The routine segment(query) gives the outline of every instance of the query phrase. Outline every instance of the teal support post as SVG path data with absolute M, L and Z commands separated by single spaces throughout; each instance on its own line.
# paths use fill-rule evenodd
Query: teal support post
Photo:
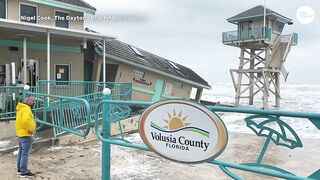
M 110 180 L 111 175 L 110 174 L 110 165 L 111 157 L 110 159 L 111 153 L 110 143 L 108 142 L 102 141 L 102 180 Z M 102 118 L 102 134 L 103 138 L 108 139 L 110 139 L 110 128 L 111 130 L 110 123 L 110 113 L 111 109 L 110 102 L 106 102 L 108 103 L 104 103 L 103 108 L 103 117 L 105 118 Z M 105 97 L 103 98 L 106 100 L 110 100 L 110 96 L 111 92 L 110 88 L 109 91 L 105 89 L 103 93 Z M 100 132 L 95 132 L 98 133 Z
M 272 137 L 272 132 L 270 132 L 268 136 L 266 141 L 265 142 L 260 154 L 258 159 L 257 162 L 258 165 L 261 164 L 263 158 L 269 144 Z

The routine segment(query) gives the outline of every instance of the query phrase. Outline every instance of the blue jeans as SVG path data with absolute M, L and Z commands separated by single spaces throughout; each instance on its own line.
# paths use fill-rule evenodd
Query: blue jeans
M 17 171 L 21 173 L 22 174 L 26 174 L 29 172 L 30 172 L 27 167 L 28 163 L 28 160 L 29 156 L 32 146 L 33 140 L 34 142 L 33 137 L 18 137 L 19 145 L 18 155 L 17 158 Z

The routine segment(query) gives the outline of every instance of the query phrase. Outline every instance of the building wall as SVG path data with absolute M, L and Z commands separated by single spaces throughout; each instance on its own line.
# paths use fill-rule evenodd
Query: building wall
M 269 22 L 269 27 L 272 28 L 271 33 L 271 40 L 269 40 L 273 43 L 278 39 L 279 35 L 280 35 L 282 34 L 273 30 L 274 29 L 275 21 L 276 20 L 272 20 L 270 21 Z
M 23 0 L 9 0 L 7 1 L 8 5 L 8 14 L 7 18 L 11 20 L 15 20 L 18 21 L 20 20 L 19 16 L 20 12 L 20 3 L 23 3 L 37 6 L 38 14 L 38 16 L 45 17 L 49 16 L 53 18 L 54 20 L 55 10 L 58 10 L 69 13 L 71 17 L 79 16 L 83 18 L 83 14 L 84 13 L 67 10 L 62 9 L 41 4 L 39 4 Z M 84 23 L 81 19 L 77 21 L 70 21 L 70 29 L 84 30 Z M 45 20 L 41 21 L 37 21 L 38 24 L 51 26 L 55 26 L 55 21 L 53 20 L 51 21 Z
M 51 37 L 51 46 L 60 46 L 58 50 L 52 47 L 51 54 L 51 79 L 55 79 L 54 74 L 54 64 L 70 64 L 70 76 L 71 80 L 83 80 L 84 58 L 84 53 L 80 51 L 80 41 L 76 40 L 68 39 L 64 39 L 55 37 Z M 19 32 L 8 31 L 4 30 L 0 30 L 0 66 L 7 63 L 16 62 L 16 73 L 18 76 L 18 70 L 20 67 L 20 63 L 23 56 L 23 48 L 14 44 L 22 44 L 22 37 L 18 36 Z M 47 80 L 47 61 L 46 38 L 44 35 L 35 35 L 27 38 L 27 59 L 35 59 L 39 60 L 40 66 L 39 70 L 39 74 L 41 80 Z M 69 47 L 79 49 L 79 51 L 75 52 L 69 52 L 65 49 Z M 17 51 L 10 50 L 10 46 L 11 47 L 17 48 Z M 32 42 L 37 49 L 30 47 Z M 3 41 L 10 43 L 11 44 L 3 44 Z
M 70 66 L 70 76 L 71 80 L 83 80 L 83 68 L 84 63 L 83 58 L 83 53 L 79 53 L 59 52 L 51 52 L 51 80 L 55 80 L 54 74 L 54 70 L 55 64 L 69 64 Z M 40 67 L 39 70 L 40 75 L 39 76 L 40 80 L 46 80 L 47 78 L 47 55 L 46 51 L 36 50 L 32 49 L 28 49 L 27 51 L 27 55 L 28 59 L 34 59 L 39 60 Z M 11 51 L 6 47 L 0 47 L 0 64 L 4 64 L 8 63 L 15 62 L 17 70 L 18 70 L 21 60 L 23 56 L 22 50 L 20 47 L 18 51 Z M 15 72 L 18 73 L 18 71 Z
M 279 36 L 280 34 L 280 33 L 273 30 L 274 29 L 275 19 L 269 19 L 268 24 L 268 28 L 272 29 L 271 30 L 271 36 L 270 40 L 271 44 L 275 42 Z M 264 24 L 264 21 L 262 17 L 261 19 L 257 19 L 253 20 L 254 28 L 254 29 L 259 28 L 259 29 L 263 28 Z M 248 28 L 249 24 L 248 21 L 244 21 L 246 22 L 242 22 L 239 24 L 240 28 L 242 24 L 244 27 L 242 35 L 244 35 L 241 37 L 247 37 L 248 32 Z
M 119 64 L 119 66 L 116 78 L 116 82 L 132 82 L 134 89 L 145 90 L 145 92 L 143 92 L 136 90 L 133 91 L 133 100 L 150 101 L 152 101 L 153 93 L 155 92 L 157 79 L 158 80 L 163 80 L 164 82 L 163 88 L 162 91 L 162 98 L 169 98 L 167 97 L 175 98 L 173 97 L 180 98 L 189 99 L 192 87 L 191 85 L 184 83 L 180 82 L 184 85 L 182 89 L 178 88 L 175 84 L 175 82 L 179 82 L 171 78 L 160 75 L 157 74 L 152 72 L 146 71 L 140 68 L 136 68 L 125 64 Z M 144 79 L 145 79 L 147 83 L 152 83 L 151 85 L 147 85 L 137 82 L 133 81 L 134 75 L 133 77 L 133 72 L 134 68 L 141 71 L 146 73 L 145 74 Z M 173 84 L 172 93 L 171 95 L 167 95 L 167 96 L 163 94 L 167 82 Z

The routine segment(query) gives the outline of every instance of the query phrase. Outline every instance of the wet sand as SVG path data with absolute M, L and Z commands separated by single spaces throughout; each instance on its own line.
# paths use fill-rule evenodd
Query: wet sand
M 169 179 L 182 180 L 190 179 L 205 180 L 219 180 L 232 179 L 227 176 L 216 166 L 208 163 L 200 164 L 181 164 L 169 161 L 160 157 L 153 153 L 121 147 L 112 145 L 111 179 L 120 180 L 129 179 L 136 180 L 140 179 L 161 180 Z M 81 144 L 62 146 L 47 148 L 33 150 L 30 160 L 29 168 L 38 175 L 32 179 L 42 179 L 63 180 L 67 179 L 82 180 L 101 179 L 101 144 L 98 140 Z M 263 162 L 277 166 L 301 176 L 308 176 L 320 168 L 320 143 L 319 139 L 302 139 L 305 148 L 297 148 L 293 150 L 283 147 L 277 147 L 271 142 L 268 148 Z M 256 161 L 265 139 L 251 134 L 229 133 L 229 142 L 225 151 L 217 159 L 231 162 L 240 163 L 252 162 Z M 0 177 L 4 180 L 14 180 L 21 178 L 15 174 L 16 168 L 15 169 L 16 154 L 0 154 Z M 234 171 L 246 179 L 272 179 L 270 177 L 239 171 Z M 126 137 L 136 143 L 141 143 L 138 133 Z

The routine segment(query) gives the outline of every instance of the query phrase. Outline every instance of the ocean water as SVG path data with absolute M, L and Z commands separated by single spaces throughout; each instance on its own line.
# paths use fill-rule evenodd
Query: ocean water
M 281 104 L 279 110 L 291 111 L 296 112 L 320 112 L 320 84 L 281 84 Z M 235 93 L 233 85 L 231 84 L 214 84 L 212 90 L 203 92 L 202 100 L 217 102 L 228 105 L 234 105 L 234 99 Z M 283 120 L 294 129 L 301 138 L 315 138 L 320 139 L 320 132 L 308 119 L 298 118 L 291 118 L 283 117 L 282 120 Z M 246 127 L 243 119 L 249 115 L 234 113 L 223 113 L 221 116 L 226 125 L 228 130 L 234 132 L 253 133 L 250 129 Z M 255 98 L 253 107 L 258 108 L 262 108 L 262 96 L 257 96 L 259 97 Z M 243 99 L 240 104 L 245 107 L 249 107 L 248 104 L 248 99 Z M 268 101 L 270 105 L 274 105 L 274 99 Z M 271 106 L 270 109 L 276 109 L 275 107 Z

